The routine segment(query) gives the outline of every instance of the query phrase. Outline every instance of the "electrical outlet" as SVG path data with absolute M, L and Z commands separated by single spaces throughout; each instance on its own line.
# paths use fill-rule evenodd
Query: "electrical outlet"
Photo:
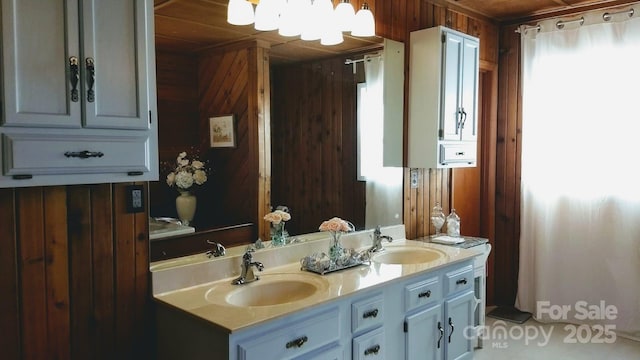
M 144 193 L 144 189 L 142 185 L 130 185 L 126 187 L 126 195 L 127 213 L 134 213 L 143 212 L 145 208 Z
M 411 188 L 415 189 L 418 188 L 418 184 L 419 176 L 418 169 L 411 169 L 410 172 L 410 184 Z

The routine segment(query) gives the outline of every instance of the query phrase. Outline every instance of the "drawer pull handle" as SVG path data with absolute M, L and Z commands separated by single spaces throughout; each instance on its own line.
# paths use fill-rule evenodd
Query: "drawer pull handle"
M 418 296 L 420 298 L 427 297 L 428 299 L 431 295 L 431 290 L 427 290 L 426 292 L 419 293 Z
M 64 153 L 65 157 L 79 158 L 84 159 L 96 157 L 103 157 L 105 153 L 99 152 L 95 152 L 84 150 L 86 151 L 74 152 L 66 152 Z
M 444 334 L 444 330 L 441 324 L 441 322 L 438 322 L 437 326 L 440 333 L 440 335 L 437 342 L 437 347 L 439 350 L 440 346 L 440 342 L 442 339 Z
M 90 57 L 86 58 L 87 81 L 87 88 L 88 86 L 87 95 L 87 102 L 92 103 L 95 99 L 95 93 L 93 89 L 95 81 L 95 68 L 94 59 Z
M 69 59 L 69 80 L 71 85 L 71 89 L 70 93 L 72 102 L 79 102 L 78 88 L 77 88 L 79 80 L 79 71 L 78 58 L 75 56 L 71 56 Z
M 33 175 L 29 174 L 17 174 L 12 176 L 12 179 L 17 180 L 25 180 L 32 179 L 33 177 Z
M 466 154 L 463 152 L 456 152 L 455 155 L 458 156 L 463 156 Z
M 377 344 L 369 348 L 364 351 L 364 355 L 367 356 L 372 354 L 377 355 L 380 350 L 380 345 Z
M 303 346 L 308 340 L 308 338 L 307 336 L 303 336 L 301 337 L 291 341 L 287 342 L 286 347 L 287 349 L 292 348 L 299 348 Z
M 374 310 L 367 311 L 363 313 L 363 318 L 372 318 L 370 317 L 376 318 L 378 314 L 378 309 L 372 309 Z
M 461 284 L 466 285 L 467 283 L 467 279 L 465 278 L 461 279 L 456 281 L 456 285 L 460 285 Z
M 454 325 L 450 316 L 448 320 L 448 321 L 451 328 L 451 332 L 449 333 L 448 342 L 451 343 L 451 338 L 454 332 Z

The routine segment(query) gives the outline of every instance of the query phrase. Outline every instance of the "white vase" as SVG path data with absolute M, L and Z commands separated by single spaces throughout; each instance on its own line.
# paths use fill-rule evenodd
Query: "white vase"
M 189 225 L 193 219 L 195 214 L 197 201 L 196 196 L 185 190 L 181 190 L 179 195 L 176 199 L 176 208 L 178 217 L 181 221 L 183 225 Z

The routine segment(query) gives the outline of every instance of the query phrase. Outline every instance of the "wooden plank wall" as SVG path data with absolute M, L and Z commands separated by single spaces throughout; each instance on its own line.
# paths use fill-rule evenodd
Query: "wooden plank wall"
M 3 359 L 123 359 L 146 358 L 152 353 L 152 324 L 149 288 L 149 253 L 147 212 L 128 214 L 125 209 L 125 184 L 87 185 L 0 189 L 0 288 L 2 292 L 0 299 L 0 344 Z
M 292 219 L 287 222 L 287 229 L 293 234 L 316 232 L 322 222 L 335 216 L 349 220 L 359 229 L 364 228 L 365 192 L 365 183 L 357 180 L 356 84 L 363 81 L 362 66 L 355 75 L 351 66 L 344 64 L 345 57 L 340 57 L 295 65 L 275 66 L 272 70 L 272 188 L 272 202 L 274 206 L 285 205 L 290 208 Z
M 207 149 L 207 158 L 213 170 L 207 185 L 202 192 L 204 204 L 198 207 L 198 212 L 210 218 L 201 220 L 218 225 L 234 225 L 242 223 L 253 223 L 257 225 L 259 234 L 266 234 L 265 223 L 262 219 L 270 205 L 268 188 L 270 184 L 270 117 L 269 107 L 270 102 L 268 49 L 253 42 L 202 54 L 198 58 L 199 131 L 201 148 Z M 233 114 L 235 119 L 236 143 L 235 148 L 209 148 L 209 117 Z
M 500 264 L 502 271 L 496 271 L 495 282 L 502 285 L 495 288 L 496 304 L 512 305 L 516 298 L 519 254 L 520 218 L 520 170 L 521 148 L 521 118 L 520 114 L 521 104 L 521 96 L 519 79 L 520 67 L 520 37 L 515 31 L 515 26 L 506 26 L 501 29 L 500 36 L 500 51 L 498 96 L 499 102 L 497 138 L 497 155 L 496 160 L 498 164 L 496 175 L 496 233 L 495 254 L 496 264 Z

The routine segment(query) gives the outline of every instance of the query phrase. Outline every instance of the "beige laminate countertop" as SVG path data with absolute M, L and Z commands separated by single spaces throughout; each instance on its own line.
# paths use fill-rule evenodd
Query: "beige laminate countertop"
M 252 325 L 287 315 L 296 311 L 317 305 L 398 279 L 423 272 L 439 269 L 447 265 L 472 258 L 478 255 L 477 251 L 470 249 L 463 249 L 419 241 L 401 239 L 385 245 L 385 249 L 401 246 L 410 246 L 431 248 L 446 254 L 442 258 L 428 263 L 420 264 L 401 265 L 372 262 L 370 266 L 361 266 L 324 275 L 320 275 L 301 270 L 298 262 L 270 268 L 266 267 L 263 272 L 255 272 L 262 278 L 255 282 L 242 285 L 231 285 L 232 277 L 154 295 L 156 300 L 212 323 L 232 333 Z M 302 278 L 314 284 L 319 290 L 309 297 L 288 303 L 268 306 L 234 306 L 226 303 L 225 298 L 232 292 L 245 287 L 261 287 L 265 290 L 271 280 Z

